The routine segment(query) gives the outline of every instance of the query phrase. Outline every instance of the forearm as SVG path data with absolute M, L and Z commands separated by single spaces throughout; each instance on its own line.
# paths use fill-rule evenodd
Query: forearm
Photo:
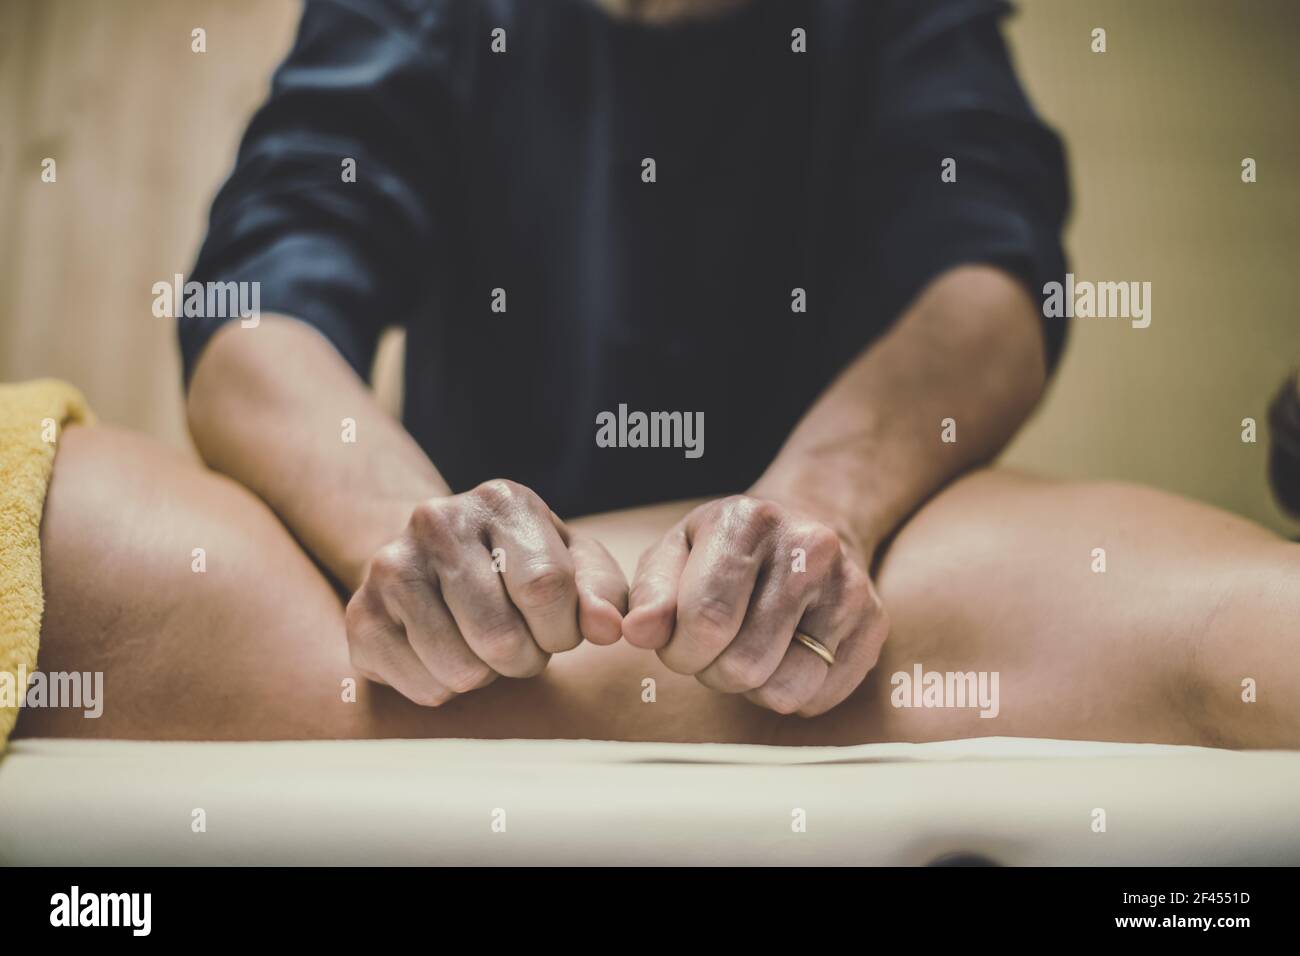
M 264 317 L 257 329 L 243 329 L 231 322 L 212 338 L 195 369 L 187 402 L 189 424 L 196 446 L 208 465 L 246 485 L 266 501 L 307 549 L 350 591 L 359 586 L 371 554 L 402 531 L 416 502 L 449 492 L 438 471 L 408 433 L 379 406 L 372 393 L 323 336 L 304 323 L 280 317 Z M 344 441 L 344 419 L 355 420 L 355 442 Z
M 868 555 L 923 501 L 957 475 L 996 456 L 1032 410 L 1045 386 L 1045 369 L 1037 309 L 1019 282 L 991 267 L 964 267 L 948 272 L 928 286 L 890 332 L 860 355 L 837 379 L 803 419 L 750 493 L 800 504 L 834 524 Z M 953 419 L 955 442 L 942 441 L 943 420 Z

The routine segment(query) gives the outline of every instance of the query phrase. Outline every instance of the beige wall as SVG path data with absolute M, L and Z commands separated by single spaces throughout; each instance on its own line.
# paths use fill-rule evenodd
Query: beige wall
M 1239 421 L 1249 415 L 1262 420 L 1269 393 L 1300 354 L 1300 320 L 1290 296 L 1300 209 L 1300 87 L 1294 82 L 1300 6 L 1292 0 L 1027 0 L 1009 30 L 1024 79 L 1041 110 L 1064 134 L 1071 155 L 1076 201 L 1068 241 L 1080 279 L 1152 281 L 1153 325 L 1141 331 L 1119 322 L 1081 320 L 1046 406 L 1009 452 L 1009 461 L 1056 476 L 1134 478 L 1217 503 L 1280 529 L 1290 528 L 1269 499 L 1265 481 L 1266 444 L 1242 445 Z M 0 381 L 52 374 L 79 383 L 102 416 L 184 446 L 178 366 L 170 323 L 151 316 L 151 284 L 190 267 L 211 195 L 228 169 L 242 125 L 264 92 L 269 71 L 291 39 L 298 8 L 293 0 L 3 0 L 0 14 Z M 1245 155 L 1259 161 L 1259 183 L 1241 184 L 1238 165 Z M 1089 31 L 1097 25 L 1108 29 L 1108 53 L 1089 53 Z M 40 161 L 48 155 L 58 160 L 58 184 L 40 183 Z M 207 29 L 208 54 L 190 53 L 190 29 Z
M 1208 500 L 1281 530 L 1292 529 L 1267 492 L 1265 435 L 1255 446 L 1240 442 L 1242 418 L 1264 419 L 1268 399 L 1300 355 L 1300 317 L 1293 291 L 1300 224 L 1300 91 L 1296 68 L 1300 29 L 1300 4 L 1290 0 L 1030 0 L 1009 29 L 1018 63 L 1038 108 L 1065 134 L 1072 164 L 1076 206 L 1068 235 L 1073 270 L 1080 279 L 1152 281 L 1153 324 L 1142 331 L 1104 320 L 1081 320 L 1045 408 L 1007 454 L 1010 462 L 1057 475 L 1135 479 Z M 1259 182 L 1242 184 L 1239 163 L 1247 155 L 1258 160 Z M 1089 52 L 1089 31 L 1098 25 L 1107 29 L 1108 52 Z
M 230 167 L 241 127 L 265 91 L 269 70 L 290 42 L 298 8 L 296 3 L 222 0 L 3 0 L 0 13 L 0 130 L 14 132 L 13 149 L 0 149 L 0 381 L 55 374 L 79 385 L 102 418 L 144 430 L 179 446 L 186 443 L 179 387 L 179 363 L 171 321 L 151 315 L 152 283 L 189 270 L 198 247 L 212 194 Z M 208 54 L 190 53 L 190 30 L 199 25 L 207 30 Z M 57 160 L 57 184 L 41 183 L 39 173 L 44 156 Z

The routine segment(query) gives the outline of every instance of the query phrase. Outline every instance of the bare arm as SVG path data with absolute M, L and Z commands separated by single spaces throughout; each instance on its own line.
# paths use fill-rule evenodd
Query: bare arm
M 991 267 L 961 267 L 944 274 L 928 287 L 888 334 L 866 350 L 846 369 L 806 415 L 752 491 L 756 496 L 794 503 L 830 522 L 870 557 L 883 540 L 921 503 L 959 474 L 996 456 L 1038 403 L 1046 381 L 1039 316 L 1033 302 L 1020 283 Z M 953 419 L 955 442 L 941 441 L 944 420 Z
M 404 429 L 381 409 L 368 388 L 328 342 L 311 327 L 290 318 L 272 318 L 249 330 L 230 322 L 213 337 L 195 368 L 188 404 L 191 429 L 204 460 L 256 492 L 353 595 L 345 617 L 352 664 L 367 678 L 386 683 L 417 703 L 435 707 L 494 681 L 497 676 L 526 677 L 542 672 L 552 654 L 571 649 L 584 639 L 606 644 L 619 640 L 627 582 L 602 545 L 569 530 L 531 490 L 506 480 L 494 480 L 454 496 L 424 452 Z M 355 421 L 356 442 L 344 441 L 344 419 Z
M 634 579 L 623 634 L 635 645 L 655 650 L 668 667 L 725 693 L 744 693 L 751 701 L 779 712 L 814 716 L 835 707 L 857 688 L 878 659 L 890 622 L 868 572 L 881 542 L 917 507 L 952 478 L 998 452 L 1033 408 L 1046 379 L 1042 337 L 1033 302 L 1018 283 L 995 268 L 965 267 L 950 270 L 931 283 L 890 332 L 860 355 L 813 406 L 760 480 L 747 494 L 707 503 L 692 511 L 643 556 Z M 942 420 L 954 420 L 956 442 L 941 441 Z
M 212 338 L 195 369 L 187 404 L 189 427 L 201 456 L 213 469 L 231 476 L 266 501 L 304 545 L 350 592 L 360 586 L 370 556 L 401 532 L 417 502 L 450 492 L 434 465 L 400 424 L 381 408 L 373 394 L 328 341 L 312 327 L 297 320 L 271 316 L 248 330 L 230 322 Z M 343 419 L 356 420 L 356 443 L 343 441 Z

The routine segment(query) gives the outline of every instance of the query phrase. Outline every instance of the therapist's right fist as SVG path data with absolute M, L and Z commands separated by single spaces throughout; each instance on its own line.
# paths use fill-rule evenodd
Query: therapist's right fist
M 520 678 L 540 674 L 552 654 L 572 649 L 584 640 L 597 644 L 613 644 L 620 640 L 623 614 L 627 611 L 627 583 L 621 570 L 601 544 L 570 531 L 533 491 L 514 482 L 497 478 L 463 494 L 426 500 L 414 508 L 404 533 L 372 556 L 362 585 L 347 605 L 346 628 L 352 663 L 366 678 L 389 685 L 417 704 L 434 707 L 503 676 Z

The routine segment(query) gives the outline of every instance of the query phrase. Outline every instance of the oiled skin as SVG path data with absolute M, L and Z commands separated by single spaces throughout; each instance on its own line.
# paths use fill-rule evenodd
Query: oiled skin
M 14 735 L 175 739 L 251 739 L 402 737 L 503 737 L 828 744 L 1002 735 L 1267 747 L 1300 747 L 1300 548 L 1234 515 L 1157 491 L 1128 485 L 1057 483 L 996 471 L 981 471 L 958 481 L 913 515 L 882 556 L 875 578 L 893 627 L 877 667 L 849 701 L 819 719 L 781 716 L 668 671 L 653 654 L 627 645 L 587 646 L 554 657 L 541 678 L 500 681 L 432 710 L 358 678 L 353 701 L 341 599 L 271 512 L 247 490 L 144 438 L 112 428 L 73 428 L 62 436 L 42 529 L 46 605 L 39 668 L 105 672 L 104 716 L 88 720 L 77 710 L 24 710 Z M 1000 715 L 987 720 L 975 710 L 891 707 L 890 675 L 918 664 L 928 671 L 998 671 Z M 602 541 L 629 573 L 638 555 L 690 506 L 684 502 L 580 519 L 573 524 Z M 192 550 L 205 549 L 207 572 L 192 572 Z M 1242 680 L 1257 682 L 1257 701 L 1242 702 Z M 1093 548 L 1106 549 L 1107 571 L 1094 573 Z

